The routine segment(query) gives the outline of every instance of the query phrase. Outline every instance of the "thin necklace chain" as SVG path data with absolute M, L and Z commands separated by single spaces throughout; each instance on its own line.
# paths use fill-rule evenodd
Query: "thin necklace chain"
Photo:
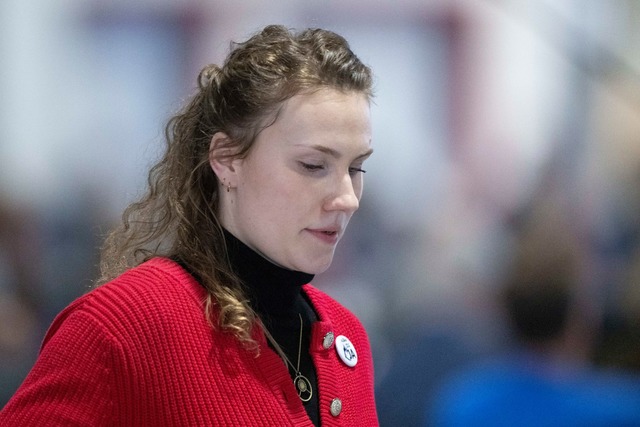
M 268 331 L 265 327 L 265 335 L 281 358 L 285 361 L 285 365 L 288 364 L 295 371 L 294 384 L 298 392 L 300 399 L 304 402 L 308 402 L 311 398 L 313 394 L 311 383 L 308 378 L 303 375 L 300 370 L 300 365 L 302 345 L 303 325 L 302 314 L 298 313 L 300 321 L 299 344 L 298 348 L 297 367 L 293 365 L 282 349 Z

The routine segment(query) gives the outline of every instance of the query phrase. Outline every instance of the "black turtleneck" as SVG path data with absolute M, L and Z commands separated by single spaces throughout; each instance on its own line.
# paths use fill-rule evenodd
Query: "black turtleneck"
M 309 351 L 310 345 L 311 325 L 316 319 L 316 315 L 302 292 L 302 285 L 309 283 L 314 278 L 312 274 L 289 270 L 278 266 L 261 256 L 230 233 L 224 230 L 228 254 L 232 267 L 243 283 L 251 305 L 291 363 L 297 365 L 300 333 L 300 315 L 303 321 L 300 372 L 309 379 L 313 388 L 312 400 L 302 403 L 314 425 L 319 426 L 318 388 L 315 370 Z M 288 365 L 292 381 L 296 372 Z

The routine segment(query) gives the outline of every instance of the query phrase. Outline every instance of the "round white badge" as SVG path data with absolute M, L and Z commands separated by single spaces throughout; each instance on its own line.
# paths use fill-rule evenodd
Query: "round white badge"
M 354 367 L 357 363 L 358 359 L 356 349 L 348 338 L 340 334 L 335 340 L 335 347 L 338 354 L 340 358 L 346 365 L 350 367 Z

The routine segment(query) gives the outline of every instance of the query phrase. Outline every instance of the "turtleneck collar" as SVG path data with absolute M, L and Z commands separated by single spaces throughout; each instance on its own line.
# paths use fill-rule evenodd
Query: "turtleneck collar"
M 301 293 L 302 285 L 309 283 L 315 275 L 286 269 L 276 265 L 253 250 L 225 229 L 224 232 L 228 254 L 232 267 L 244 284 L 253 309 L 266 321 L 279 319 L 284 320 L 291 318 L 298 319 L 298 315 L 302 310 L 304 303 Z

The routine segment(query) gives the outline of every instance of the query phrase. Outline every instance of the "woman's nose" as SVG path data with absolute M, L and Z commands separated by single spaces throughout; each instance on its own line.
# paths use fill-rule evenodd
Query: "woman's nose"
M 326 210 L 337 210 L 344 211 L 350 214 L 354 213 L 359 207 L 359 201 L 360 197 L 359 190 L 355 188 L 351 175 L 348 175 L 341 179 L 335 190 L 328 198 L 326 202 Z

